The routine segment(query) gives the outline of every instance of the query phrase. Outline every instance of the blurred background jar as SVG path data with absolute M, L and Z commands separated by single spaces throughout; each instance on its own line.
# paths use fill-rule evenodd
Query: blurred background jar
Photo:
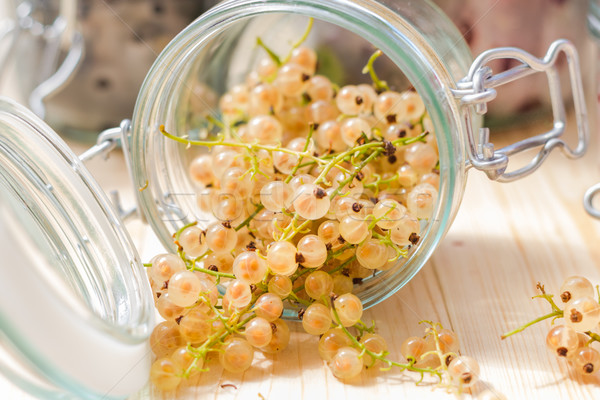
M 580 56 L 585 88 L 591 88 L 594 80 L 594 67 L 595 51 L 589 38 L 585 22 L 588 8 L 586 0 L 434 0 L 453 21 L 461 31 L 473 54 L 480 54 L 484 49 L 506 46 L 514 46 L 538 56 L 543 56 L 550 43 L 557 38 L 567 38 L 576 45 Z M 551 105 L 544 74 L 535 74 L 527 78 L 528 82 L 503 86 L 496 99 L 489 104 L 489 110 L 486 116 L 486 125 L 499 125 L 510 126 L 536 121 L 548 115 L 551 111 Z M 571 92 L 566 64 L 563 59 L 559 66 L 563 96 L 569 105 Z M 491 65 L 495 73 L 507 70 L 516 65 L 516 60 L 506 59 Z M 590 113 L 596 109 L 590 108 Z
M 0 48 L 0 94 L 9 95 L 30 108 L 61 134 L 85 141 L 94 141 L 98 133 L 104 129 L 117 126 L 122 119 L 130 117 L 142 82 L 155 58 L 169 41 L 195 18 L 218 1 L 212 0 L 0 0 Z

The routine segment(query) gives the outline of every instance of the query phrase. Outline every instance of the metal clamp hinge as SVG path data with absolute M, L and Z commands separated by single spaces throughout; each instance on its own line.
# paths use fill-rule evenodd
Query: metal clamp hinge
M 95 157 L 102 156 L 107 159 L 110 153 L 120 144 L 122 149 L 128 173 L 130 177 L 130 182 L 134 182 L 133 172 L 129 144 L 131 129 L 131 121 L 126 119 L 121 122 L 119 127 L 107 129 L 99 134 L 96 144 L 79 156 L 79 158 L 83 163 Z M 118 191 L 113 191 L 110 193 L 113 204 L 121 219 L 125 220 L 132 216 L 137 215 L 143 222 L 145 220 L 141 210 L 137 193 L 135 195 L 137 204 L 134 208 L 125 209 L 122 205 Z
M 459 81 L 456 89 L 451 89 L 455 97 L 460 100 L 462 107 L 462 115 L 466 125 L 469 162 L 470 166 L 485 172 L 490 179 L 506 182 L 526 176 L 535 171 L 554 148 L 560 148 L 568 158 L 577 158 L 583 155 L 587 147 L 589 137 L 587 116 L 577 52 L 573 44 L 566 40 L 560 39 L 551 44 L 543 59 L 537 58 L 520 49 L 511 47 L 491 49 L 480 54 L 472 64 L 467 76 Z M 481 128 L 476 138 L 471 126 L 471 112 L 482 115 L 487 112 L 487 103 L 495 98 L 497 94 L 494 88 L 537 72 L 545 72 L 548 80 L 553 114 L 553 126 L 551 130 L 533 137 L 528 138 L 497 150 L 489 140 L 489 128 Z M 566 122 L 565 106 L 562 98 L 556 62 L 561 52 L 565 54 L 569 71 L 578 135 L 578 145 L 573 149 L 559 138 L 565 130 Z M 527 165 L 509 172 L 506 171 L 510 155 L 539 147 L 539 151 Z M 519 65 L 496 75 L 487 64 L 494 59 L 509 58 L 520 61 Z

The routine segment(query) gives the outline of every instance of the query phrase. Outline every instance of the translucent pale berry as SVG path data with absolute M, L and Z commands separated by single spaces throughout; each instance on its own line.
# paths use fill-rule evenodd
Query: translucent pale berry
M 190 164 L 188 168 L 189 173 L 190 177 L 193 181 L 199 185 L 204 186 L 208 185 L 213 183 L 215 176 L 213 172 L 212 163 L 212 158 L 209 154 L 205 154 L 195 158 Z
M 393 123 L 400 121 L 404 118 L 404 108 L 402 104 L 402 99 L 399 93 L 391 91 L 387 91 L 380 94 L 375 102 L 373 110 L 376 118 L 383 122 Z
M 347 148 L 347 145 L 341 137 L 340 124 L 334 120 L 321 123 L 314 134 L 315 140 L 318 146 L 323 150 L 327 151 L 340 152 Z
M 199 344 L 205 341 L 211 333 L 211 324 L 209 320 L 209 316 L 200 308 L 196 309 L 193 309 L 186 313 L 179 321 L 179 327 L 181 335 L 187 342 L 192 343 Z
M 579 276 L 571 276 L 566 279 L 562 284 L 559 292 L 562 302 L 565 303 L 573 299 L 584 297 L 594 297 L 594 288 L 591 282 L 587 279 L 583 277 Z
M 347 216 L 340 221 L 339 229 L 341 237 L 346 241 L 352 244 L 356 244 L 360 243 L 368 237 L 369 233 L 368 225 L 366 221 L 356 219 L 351 216 Z
M 297 64 L 289 63 L 284 65 L 280 68 L 274 83 L 282 94 L 289 97 L 298 96 L 305 90 L 307 80 L 311 77 L 304 72 L 304 68 Z
M 297 249 L 292 243 L 285 241 L 279 241 L 272 244 L 267 251 L 267 259 L 266 261 L 269 268 L 273 274 L 288 276 L 294 273 L 298 267 L 298 264 L 296 260 Z
M 267 264 L 263 259 L 259 257 L 257 253 L 253 251 L 244 251 L 237 255 L 233 263 L 233 272 L 237 279 L 248 284 L 255 284 L 263 280 L 268 270 Z
M 352 347 L 342 347 L 331 360 L 330 365 L 331 370 L 334 376 L 340 379 L 349 379 L 357 376 L 361 373 L 363 366 L 363 360 L 358 350 Z
M 402 113 L 405 119 L 412 121 L 417 120 L 421 118 L 425 111 L 425 107 L 423 102 L 420 96 L 414 91 L 406 91 L 401 94 L 402 103 L 401 104 L 404 108 Z
M 340 126 L 340 131 L 342 139 L 346 145 L 351 147 L 356 145 L 357 140 L 364 135 L 368 138 L 371 138 L 371 127 L 368 122 L 364 119 L 360 118 L 348 118 L 343 121 Z
M 427 219 L 432 216 L 434 207 L 438 196 L 438 192 L 436 188 L 427 183 L 423 183 L 414 187 L 409 193 L 407 199 L 407 207 L 409 212 L 416 217 L 422 219 Z
M 265 346 L 269 344 L 272 338 L 272 328 L 270 322 L 264 319 L 265 318 L 256 317 L 246 324 L 244 332 L 244 335 L 246 339 L 252 346 L 260 348 Z
M 281 298 L 285 298 L 291 293 L 292 289 L 292 281 L 288 276 L 276 275 L 269 280 L 268 287 L 268 292 L 276 295 Z
M 386 341 L 381 335 L 374 333 L 367 333 L 361 337 L 360 342 L 364 345 L 366 349 L 376 354 L 382 354 L 388 350 L 388 346 Z M 369 365 L 377 360 L 377 359 L 367 354 L 367 361 Z
M 237 232 L 233 229 L 229 223 L 225 222 L 226 223 L 215 222 L 208 226 L 206 233 L 206 241 L 209 248 L 215 253 L 227 253 L 233 250 L 237 242 Z
M 263 352 L 270 353 L 275 353 L 280 351 L 286 348 L 289 342 L 290 338 L 290 331 L 288 326 L 286 322 L 280 319 L 275 320 L 277 321 L 272 322 L 272 330 L 273 328 L 272 338 L 269 344 L 261 349 Z
M 292 200 L 293 191 L 289 184 L 282 181 L 272 181 L 263 186 L 260 191 L 260 196 L 261 202 L 265 207 L 267 209 L 274 212 L 279 212 L 290 207 Z
M 188 349 L 187 346 L 182 346 L 174 351 L 170 358 L 174 365 L 176 369 L 176 375 L 181 376 L 187 374 L 191 377 L 197 374 L 202 369 L 204 362 L 203 358 L 199 357 L 195 357 Z
M 176 305 L 171 301 L 170 302 L 170 297 L 168 293 L 164 293 L 158 298 L 156 302 L 156 306 L 157 310 L 162 317 L 166 320 L 174 320 L 181 315 L 182 315 L 184 308 Z
M 356 257 L 359 263 L 365 268 L 374 270 L 382 267 L 388 262 L 388 250 L 387 246 L 377 239 L 369 239 L 359 245 L 356 250 Z
M 307 110 L 309 122 L 313 124 L 320 124 L 337 118 L 339 114 L 338 110 L 331 102 L 322 100 L 318 100 L 309 105 Z
M 363 310 L 363 306 L 361 300 L 355 295 L 351 293 L 347 293 L 337 297 L 334 302 L 335 309 L 337 312 L 339 319 L 339 321 L 342 325 L 347 327 L 355 325 L 360 319 L 362 316 Z
M 463 387 L 469 387 L 473 385 L 478 381 L 480 370 L 479 365 L 475 359 L 467 356 L 460 356 L 453 359 L 448 366 L 448 371 L 452 380 L 456 382 Z
M 577 349 L 570 359 L 574 367 L 577 372 L 583 375 L 589 375 L 593 373 L 597 372 L 600 367 L 600 353 L 595 349 L 591 347 L 585 347 Z
M 152 365 L 150 371 L 150 380 L 160 391 L 170 391 L 175 389 L 181 381 L 181 377 L 177 375 L 178 368 L 170 358 L 158 358 Z
M 219 361 L 223 368 L 230 372 L 239 373 L 244 371 L 249 368 L 253 360 L 254 354 L 254 349 L 247 340 L 237 337 L 230 339 L 221 346 L 221 350 L 219 353 Z
M 333 328 L 324 333 L 319 340 L 318 346 L 318 350 L 319 354 L 323 360 L 327 361 L 331 361 L 340 348 L 345 347 L 351 346 L 352 342 L 350 338 L 344 333 L 342 329 L 338 328 Z
M 548 333 L 546 339 L 546 344 L 548 348 L 559 356 L 566 357 L 572 354 L 578 348 L 579 340 L 577 333 L 574 329 L 564 325 L 555 325 Z
M 438 338 L 441 351 L 445 353 L 456 353 L 459 351 L 460 345 L 458 337 L 455 332 L 448 329 L 441 329 L 438 333 Z
M 337 273 L 332 276 L 333 282 L 333 291 L 337 296 L 347 293 L 351 293 L 353 289 L 353 283 L 352 278 L 341 273 Z
M 425 353 L 426 345 L 425 339 L 421 337 L 413 336 L 404 340 L 401 346 L 400 351 L 404 358 L 408 360 L 412 358 L 413 359 L 418 362 L 420 359 L 421 355 Z
M 314 220 L 322 218 L 328 211 L 330 204 L 330 200 L 325 191 L 317 185 L 311 184 L 304 184 L 297 189 L 294 194 L 293 207 L 300 217 L 310 220 Z
M 248 112 L 252 115 L 267 115 L 272 111 L 276 113 L 280 111 L 283 103 L 283 96 L 275 86 L 267 83 L 263 83 L 254 87 L 251 91 L 249 97 L 249 103 Z
M 199 278 L 191 271 L 180 271 L 174 274 L 169 281 L 168 290 L 170 300 L 176 305 L 182 307 L 189 307 L 198 301 L 200 292 L 202 288 Z
M 318 300 L 324 297 L 328 297 L 331 293 L 333 289 L 333 280 L 329 274 L 323 271 L 316 271 L 309 274 L 306 279 L 304 284 L 306 293 L 312 298 Z
M 380 201 L 374 206 L 373 211 L 373 217 L 379 220 L 376 225 L 384 229 L 389 229 L 393 228 L 398 225 L 401 219 L 406 213 L 406 208 L 402 205 L 396 201 L 392 199 L 385 199 Z
M 245 307 L 251 303 L 252 297 L 251 287 L 247 283 L 237 280 L 231 282 L 226 291 L 226 295 L 228 296 L 231 306 L 237 308 L 241 308 Z
M 339 231 L 339 222 L 330 220 L 326 221 L 320 224 L 318 229 L 317 234 L 326 245 L 331 245 L 332 249 L 339 248 L 341 244 L 338 240 L 340 236 Z
M 156 282 L 160 284 L 163 282 L 168 281 L 175 272 L 187 270 L 184 261 L 178 256 L 174 254 L 162 254 L 154 257 L 151 268 L 149 270 L 149 276 Z
M 153 330 L 149 340 L 151 349 L 157 357 L 165 357 L 171 354 L 176 348 L 184 345 L 185 343 L 179 332 L 179 327 L 175 321 L 165 321 L 158 324 Z
M 303 68 L 305 73 L 309 75 L 313 75 L 315 73 L 317 65 L 317 55 L 315 51 L 307 47 L 299 47 L 294 49 L 291 53 L 289 62 L 299 65 Z
M 331 101 L 333 97 L 334 93 L 333 86 L 331 82 L 327 77 L 320 75 L 316 75 L 311 77 L 307 83 L 306 91 L 311 101 L 319 101 L 317 100 Z
M 283 309 L 283 303 L 280 297 L 275 294 L 271 293 L 265 293 L 260 296 L 256 301 L 253 309 L 257 316 L 263 318 L 269 322 L 273 322 L 278 319 L 282 315 Z
M 417 218 L 415 218 L 411 213 L 406 213 L 402 218 L 399 223 L 396 227 L 392 228 L 391 233 L 391 239 L 396 245 L 403 246 L 412 244 L 416 244 L 419 239 L 420 228 L 420 224 Z
M 417 142 L 407 147 L 404 152 L 405 161 L 414 169 L 423 173 L 431 171 L 436 165 L 438 161 L 438 155 L 436 149 L 428 144 L 427 143 Z
M 202 255 L 208 250 L 208 246 L 206 245 L 205 234 L 199 227 L 195 226 L 191 226 L 181 231 L 178 241 L 186 255 L 190 257 L 194 258 L 198 257 Z
M 576 331 L 583 332 L 591 330 L 597 326 L 600 321 L 600 304 L 592 297 L 581 297 L 579 298 L 574 298 L 565 305 L 564 310 L 564 314 L 565 324 Z
M 305 331 L 310 334 L 315 335 L 320 335 L 328 331 L 331 325 L 331 317 L 329 308 L 320 303 L 312 303 L 305 311 L 302 317 L 302 324 Z
M 298 243 L 297 248 L 299 256 L 299 263 L 308 268 L 317 268 L 323 265 L 327 258 L 327 250 L 326 245 L 323 240 L 316 235 L 309 234 L 304 236 Z
M 364 108 L 364 98 L 362 93 L 357 86 L 351 85 L 346 85 L 340 89 L 335 99 L 337 106 L 342 113 L 348 115 L 356 115 L 360 113 Z
M 238 167 L 234 167 L 226 170 L 221 177 L 220 184 L 221 190 L 223 193 L 232 194 L 242 197 L 247 197 L 250 193 L 253 187 L 253 183 L 250 177 L 246 172 L 246 171 Z

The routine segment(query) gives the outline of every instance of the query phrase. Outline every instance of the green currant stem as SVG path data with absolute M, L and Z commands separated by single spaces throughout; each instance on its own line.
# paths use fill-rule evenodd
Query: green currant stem
M 341 191 L 345 186 L 351 183 L 362 169 L 370 162 L 374 159 L 378 157 L 383 151 L 383 149 L 377 149 L 366 158 L 357 166 L 352 174 L 348 178 L 341 182 L 337 188 L 333 192 L 329 198 L 334 199 Z
M 381 179 L 381 175 L 375 174 L 373 175 L 376 176 L 376 181 L 362 185 L 366 188 L 373 189 L 374 189 L 376 196 L 379 192 L 379 186 L 391 183 L 397 180 L 399 176 L 399 174 L 397 173 L 393 173 L 395 174 L 391 177 L 386 179 Z
M 241 230 L 244 227 L 249 225 L 249 224 L 256 215 L 263 209 L 264 209 L 264 205 L 260 204 L 256 207 L 256 208 L 254 212 L 242 222 L 237 226 L 233 229 L 237 231 Z
M 302 154 L 298 159 L 298 161 L 290 173 L 286 178 L 284 182 L 286 183 L 286 184 L 290 182 L 295 175 L 296 173 L 299 169 L 302 161 L 304 157 Z M 310 127 L 305 143 L 302 153 L 306 153 L 308 149 L 314 130 L 314 124 L 311 124 Z M 311 20 L 312 22 L 312 17 Z
M 381 243 L 393 248 L 396 252 L 396 257 L 387 261 L 391 262 L 407 255 L 407 250 L 399 247 L 391 240 L 391 232 L 389 229 L 384 236 L 376 232 L 373 232 L 373 236 L 381 241 Z
M 288 241 L 292 239 L 297 234 L 303 231 L 312 221 L 308 220 L 304 221 L 303 223 L 296 227 L 294 222 L 298 222 L 298 217 L 296 214 L 290 223 L 290 224 L 284 231 L 282 235 L 277 241 Z
M 212 141 L 192 140 L 186 138 L 173 135 L 166 131 L 164 125 L 160 125 L 159 130 L 164 136 L 183 144 L 194 146 L 202 146 L 210 148 L 216 146 L 223 146 L 243 148 L 249 151 L 256 150 L 265 150 L 269 152 L 280 152 L 292 155 L 298 157 L 302 156 L 312 160 L 319 164 L 327 164 L 327 161 L 314 156 L 314 155 L 307 153 L 302 153 L 279 146 L 263 145 L 256 143 L 230 142 L 222 139 Z
M 153 264 L 151 263 L 143 263 L 142 265 L 145 267 L 150 268 L 148 267 L 152 267 Z
M 562 311 L 556 304 L 553 299 L 553 295 L 547 294 L 545 291 L 544 285 L 543 285 L 539 282 L 538 281 L 536 288 L 542 293 L 539 295 L 533 296 L 533 298 L 542 298 L 549 302 L 553 310 L 553 311 L 562 313 Z
M 174 235 L 174 239 L 177 243 L 179 240 L 179 238 L 182 232 L 189 227 L 197 225 L 197 221 L 194 221 L 183 226 L 179 229 L 178 229 Z
M 345 334 L 348 336 L 355 346 L 359 348 L 362 354 L 367 354 L 373 359 L 379 360 L 391 367 L 392 366 L 399 367 L 402 371 L 407 370 L 420 373 L 422 375 L 426 373 L 437 376 L 441 381 L 441 375 L 438 371 L 428 368 L 422 368 L 414 367 L 414 362 L 412 363 L 405 364 L 391 360 L 385 357 L 386 352 L 379 353 L 375 353 L 367 349 L 365 345 L 357 340 L 355 336 L 350 333 L 346 327 L 342 324 L 336 309 L 332 301 L 331 308 L 335 321 Z
M 211 270 L 195 266 L 191 268 L 195 271 L 199 271 L 206 274 L 221 278 L 225 278 L 236 279 L 235 275 Z
M 348 259 L 335 268 L 326 272 L 330 275 L 331 275 L 343 269 L 344 268 L 353 261 L 356 257 L 357 256 L 353 256 Z M 298 279 L 301 276 L 307 273 L 308 272 L 313 272 L 319 269 L 311 268 L 307 268 L 304 270 L 295 277 L 294 280 Z M 306 285 L 302 285 L 297 288 L 293 290 L 293 293 L 297 293 L 304 289 Z
M 293 292 L 291 292 L 287 297 L 286 299 L 290 299 L 291 298 L 292 300 L 307 306 L 309 306 L 313 303 L 311 302 L 300 298 Z
M 589 331 L 588 332 L 584 332 L 591 338 L 589 342 L 587 343 L 593 342 L 595 341 L 600 342 L 600 335 L 596 333 Z
M 264 43 L 260 37 L 257 37 L 256 44 L 264 49 L 272 60 L 273 60 L 278 67 L 282 66 L 282 62 L 278 55 L 272 50 L 267 46 Z
M 298 41 L 293 44 L 291 49 L 289 53 L 283 61 L 283 64 L 287 63 L 290 59 L 292 54 L 292 51 L 300 46 L 305 42 L 309 35 L 312 29 L 314 21 L 315 20 L 311 17 L 309 20 L 307 27 L 303 35 Z
M 353 326 L 360 331 L 361 335 L 365 332 L 372 333 L 374 333 L 374 328 L 375 330 L 374 322 L 371 327 L 367 326 L 362 320 L 360 320 Z
M 563 311 L 561 310 L 555 310 L 555 311 L 535 319 L 524 325 L 514 330 L 504 334 L 501 337 L 501 339 L 504 339 L 517 333 L 524 331 L 526 328 L 546 319 L 555 317 L 559 318 L 563 316 Z
M 211 115 L 207 115 L 206 118 L 208 122 L 214 126 L 215 126 L 222 130 L 225 130 L 225 125 L 223 122 Z
M 362 73 L 364 74 L 369 73 L 370 76 L 377 91 L 386 90 L 390 89 L 386 82 L 379 79 L 374 69 L 373 65 L 375 60 L 382 55 L 381 50 L 376 50 L 371 56 L 368 61 L 366 66 L 363 68 Z
M 226 325 L 221 329 L 212 335 L 199 347 L 188 347 L 188 351 L 196 358 L 205 358 L 208 352 L 217 350 L 212 347 L 221 342 L 229 336 L 237 331 L 244 326 L 251 320 L 257 316 L 251 315 L 245 319 L 238 323 L 239 316 L 244 314 L 247 310 L 246 308 L 243 312 L 235 313 L 230 317 L 228 322 L 232 323 L 230 327 Z M 183 373 L 184 377 L 188 377 L 192 370 L 192 365 Z
M 368 227 L 369 231 L 372 231 L 375 227 L 377 223 L 387 217 L 389 213 L 391 213 L 396 207 L 395 203 L 393 206 L 394 207 L 389 208 L 381 217 L 377 218 L 373 218 L 373 219 L 371 222 Z
M 596 285 L 596 289 L 598 300 L 599 304 L 600 302 L 600 285 Z
M 333 155 L 333 158 L 325 157 L 316 159 L 327 163 L 322 171 L 313 183 L 318 184 L 325 181 L 325 178 L 333 167 L 341 168 L 337 164 L 354 155 L 359 155 L 373 149 L 379 149 L 384 150 L 384 143 L 380 141 L 372 141 L 355 147 L 346 151 Z M 421 141 L 422 143 L 429 132 L 425 132 L 417 137 L 401 138 L 391 141 L 392 145 L 396 146 L 401 145 L 407 145 Z

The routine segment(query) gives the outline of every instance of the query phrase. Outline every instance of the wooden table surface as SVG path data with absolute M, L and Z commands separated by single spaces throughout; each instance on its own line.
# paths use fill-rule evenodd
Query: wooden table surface
M 450 230 L 430 260 L 416 277 L 398 293 L 383 303 L 365 312 L 364 321 L 374 319 L 389 345 L 392 359 L 400 359 L 399 348 L 405 337 L 422 334 L 421 319 L 438 321 L 458 334 L 461 342 L 461 353 L 475 358 L 481 366 L 480 382 L 472 392 L 476 395 L 487 388 L 502 393 L 508 399 L 600 399 L 600 376 L 581 379 L 565 363 L 545 349 L 545 336 L 550 324 L 546 321 L 504 341 L 500 340 L 501 334 L 549 311 L 546 302 L 531 299 L 538 281 L 544 283 L 549 291 L 556 293 L 563 279 L 574 274 L 584 275 L 596 284 L 600 283 L 600 222 L 588 216 L 582 208 L 582 196 L 587 188 L 600 180 L 599 146 L 593 142 L 586 156 L 576 162 L 554 153 L 536 173 L 517 182 L 504 184 L 489 181 L 483 173 L 470 171 L 462 205 Z M 275 357 L 265 357 L 258 351 L 253 367 L 242 375 L 224 373 L 218 366 L 201 376 L 197 384 L 184 387 L 175 395 L 161 395 L 148 387 L 131 399 L 289 399 L 449 399 L 455 397 L 432 384 L 415 385 L 417 375 L 410 373 L 369 371 L 345 385 L 334 378 L 317 354 L 317 338 L 300 332 L 302 328 L 293 322 L 290 346 Z M 124 187 L 125 203 L 132 200 L 121 156 L 115 153 L 108 161 L 94 160 L 88 165 L 105 188 Z M 144 261 L 161 250 L 156 240 L 146 226 L 134 220 L 128 225 Z M 0 399 L 29 399 L 31 398 L 0 377 Z M 527 130 L 503 135 L 499 140 L 508 142 L 533 131 Z M 81 145 L 72 144 L 78 153 L 84 149 Z

